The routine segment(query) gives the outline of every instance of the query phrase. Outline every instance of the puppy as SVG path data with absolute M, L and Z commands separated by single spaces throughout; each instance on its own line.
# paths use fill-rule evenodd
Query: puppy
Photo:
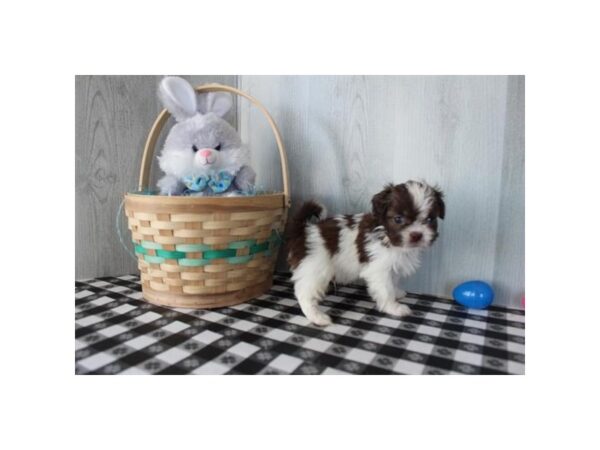
M 313 201 L 305 202 L 290 224 L 288 239 L 288 262 L 291 267 L 295 293 L 304 314 L 314 325 L 325 326 L 331 324 L 331 318 L 317 307 L 331 280 L 344 284 L 361 278 L 366 282 L 368 291 L 380 311 L 398 317 L 410 314 L 409 306 L 398 303 L 396 299 L 405 297 L 406 292 L 399 288 L 399 277 L 412 275 L 420 264 L 420 256 L 423 249 L 430 246 L 438 237 L 438 219 L 444 219 L 445 207 L 442 191 L 423 182 L 410 181 L 395 186 L 390 184 L 372 198 L 372 212 L 366 214 L 342 215 L 325 219 L 326 213 L 325 207 Z

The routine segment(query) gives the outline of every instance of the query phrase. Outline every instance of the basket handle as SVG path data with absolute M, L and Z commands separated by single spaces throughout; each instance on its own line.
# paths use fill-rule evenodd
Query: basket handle
M 257 99 L 242 91 L 233 87 L 214 83 L 195 87 L 195 91 L 199 93 L 222 91 L 238 95 L 247 99 L 261 111 L 266 118 L 274 135 L 279 152 L 284 192 L 284 197 L 285 207 L 289 207 L 291 203 L 289 184 L 289 178 L 287 158 L 285 148 L 279 131 L 272 117 L 266 109 Z M 164 108 L 158 116 L 151 129 L 145 144 L 141 165 L 138 189 L 143 192 L 148 186 L 151 165 L 157 141 L 161 131 L 171 114 Z

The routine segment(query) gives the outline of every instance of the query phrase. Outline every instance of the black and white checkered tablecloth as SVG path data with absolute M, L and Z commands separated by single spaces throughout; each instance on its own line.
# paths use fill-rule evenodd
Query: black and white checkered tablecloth
M 268 293 L 248 303 L 216 310 L 170 309 L 143 302 L 138 276 L 107 277 L 76 282 L 75 371 L 81 374 L 524 374 L 524 311 L 493 307 L 487 310 L 467 310 L 451 301 L 423 295 L 411 295 L 402 301 L 412 308 L 413 314 L 401 321 L 380 313 L 361 286 L 340 286 L 331 290 L 321 305 L 332 315 L 334 324 L 323 329 L 310 325 L 300 311 L 287 275 L 277 273 L 274 285 Z

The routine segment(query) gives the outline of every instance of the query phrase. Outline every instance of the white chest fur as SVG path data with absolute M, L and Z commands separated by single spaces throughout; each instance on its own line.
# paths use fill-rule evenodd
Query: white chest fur
M 420 249 L 402 249 L 397 247 L 384 245 L 379 241 L 375 241 L 368 244 L 368 248 L 370 256 L 370 261 L 362 266 L 360 275 L 363 279 L 370 273 L 377 272 L 388 273 L 395 278 L 405 277 L 414 274 L 420 265 L 421 253 Z

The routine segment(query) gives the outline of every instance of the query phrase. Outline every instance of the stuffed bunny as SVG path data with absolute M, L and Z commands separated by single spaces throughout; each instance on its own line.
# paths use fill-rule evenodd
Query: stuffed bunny
M 222 118 L 230 109 L 233 104 L 231 94 L 222 92 L 211 92 L 197 95 L 192 86 L 184 79 L 177 77 L 166 77 L 160 82 L 159 95 L 164 106 L 176 120 L 176 124 L 170 130 L 159 158 L 159 166 L 165 174 L 158 182 L 161 195 L 225 195 L 250 194 L 254 192 L 255 172 L 250 166 L 250 159 L 248 149 L 242 146 L 241 139 L 235 129 Z

